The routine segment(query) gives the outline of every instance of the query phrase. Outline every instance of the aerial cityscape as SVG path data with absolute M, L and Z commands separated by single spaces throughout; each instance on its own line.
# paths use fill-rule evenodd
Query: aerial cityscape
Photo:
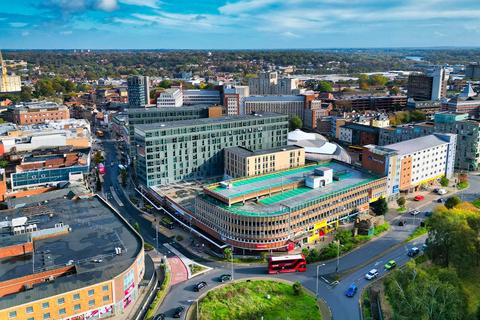
M 480 320 L 480 2 L 469 0 L 350 0 L 210 0 L 206 1 L 126 0 L 21 0 L 0 6 L 0 320 L 88 320 L 95 319 L 144 320 L 182 319 L 189 320 Z

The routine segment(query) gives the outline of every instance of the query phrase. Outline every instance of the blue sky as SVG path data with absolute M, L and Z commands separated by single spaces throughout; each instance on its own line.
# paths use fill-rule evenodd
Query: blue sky
M 13 0 L 0 0 L 0 48 L 76 48 L 105 49 L 116 48 L 137 49 L 190 48 L 197 49 L 280 48 L 384 47 L 480 46 L 480 0 L 250 0 Z

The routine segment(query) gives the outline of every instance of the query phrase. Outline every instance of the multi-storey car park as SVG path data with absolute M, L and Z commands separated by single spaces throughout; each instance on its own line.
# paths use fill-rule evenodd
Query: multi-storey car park
M 291 248 L 298 243 L 312 243 L 335 228 L 341 221 L 350 219 L 369 209 L 369 203 L 384 195 L 386 190 L 386 178 L 374 175 L 345 163 L 334 161 L 326 163 L 310 165 L 263 175 L 211 184 L 204 187 L 203 192 L 195 198 L 194 209 L 190 213 L 196 226 L 212 236 L 235 247 L 251 250 L 263 250 Z
M 0 319 L 28 320 L 39 319 L 98 319 L 129 312 L 138 294 L 138 288 L 144 277 L 153 272 L 153 264 L 150 259 L 144 260 L 143 240 L 127 222 L 112 208 L 96 196 L 91 197 L 71 189 L 64 189 L 26 198 L 11 200 L 12 209 L 4 210 L 0 224 Z

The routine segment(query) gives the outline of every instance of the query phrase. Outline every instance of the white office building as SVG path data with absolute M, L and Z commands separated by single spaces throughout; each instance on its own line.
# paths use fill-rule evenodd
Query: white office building
M 302 95 L 281 95 L 275 96 L 253 96 L 247 97 L 243 99 L 243 105 L 241 109 L 241 114 L 250 114 L 254 112 L 272 112 L 289 115 L 290 117 L 297 116 L 303 119 L 303 114 L 305 106 L 305 97 Z

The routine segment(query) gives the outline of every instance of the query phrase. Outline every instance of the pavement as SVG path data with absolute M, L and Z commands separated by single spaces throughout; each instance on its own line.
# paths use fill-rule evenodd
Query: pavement
M 405 252 L 412 246 L 421 246 L 427 236 L 415 239 L 408 243 L 404 243 L 405 239 L 410 235 L 425 217 L 423 213 L 413 218 L 408 213 L 399 214 L 394 210 L 386 217 L 392 226 L 386 234 L 369 242 L 339 259 L 338 271 L 341 276 L 338 285 L 332 286 L 323 280 L 336 271 L 336 260 L 324 262 L 309 264 L 306 272 L 274 275 L 272 276 L 291 281 L 299 281 L 309 290 L 316 292 L 318 279 L 318 296 L 328 303 L 335 320 L 353 320 L 360 319 L 359 300 L 359 294 L 353 298 L 347 298 L 343 293 L 352 283 L 356 283 L 359 288 L 359 293 L 369 282 L 363 278 L 370 269 L 375 268 L 379 269 L 380 276 L 386 273 L 383 266 L 390 259 L 396 260 L 399 266 L 405 264 L 409 259 Z M 171 289 L 159 309 L 158 313 L 164 313 L 167 317 L 171 317 L 175 308 L 182 305 L 188 308 L 202 294 L 193 291 L 195 284 L 205 280 L 208 284 L 207 289 L 211 289 L 220 284 L 219 275 L 232 273 L 232 265 L 226 262 L 208 261 L 203 254 L 196 254 L 184 248 L 181 244 L 174 242 L 160 231 L 158 234 L 159 252 L 169 259 L 175 259 L 175 254 L 160 244 L 168 243 L 191 260 L 198 261 L 213 269 L 192 279 L 172 283 Z M 152 222 L 145 218 L 143 213 L 129 202 L 118 183 L 118 165 L 107 167 L 104 186 L 106 195 L 124 217 L 132 222 L 138 222 L 140 226 L 140 232 L 146 241 L 152 244 L 156 243 L 155 230 L 152 226 Z M 237 265 L 233 264 L 233 279 L 263 277 L 268 273 L 265 265 L 252 264 L 248 265 Z M 480 196 L 480 176 L 476 175 L 469 175 L 470 189 L 459 191 L 458 195 L 465 201 L 472 201 Z M 432 211 L 438 204 L 435 200 L 439 197 L 430 192 L 425 191 L 425 200 L 419 202 L 408 201 L 409 208 L 424 211 Z M 113 140 L 106 140 L 104 144 L 107 157 L 107 165 L 116 160 L 116 152 Z M 116 204 L 110 189 L 111 185 L 123 206 Z M 406 225 L 402 227 L 397 225 L 400 219 L 408 221 Z M 172 270 L 172 276 L 177 277 L 176 272 Z M 320 277 L 315 276 L 318 268 Z M 441 196 L 445 198 L 452 194 Z M 179 269 L 178 273 L 183 274 Z

